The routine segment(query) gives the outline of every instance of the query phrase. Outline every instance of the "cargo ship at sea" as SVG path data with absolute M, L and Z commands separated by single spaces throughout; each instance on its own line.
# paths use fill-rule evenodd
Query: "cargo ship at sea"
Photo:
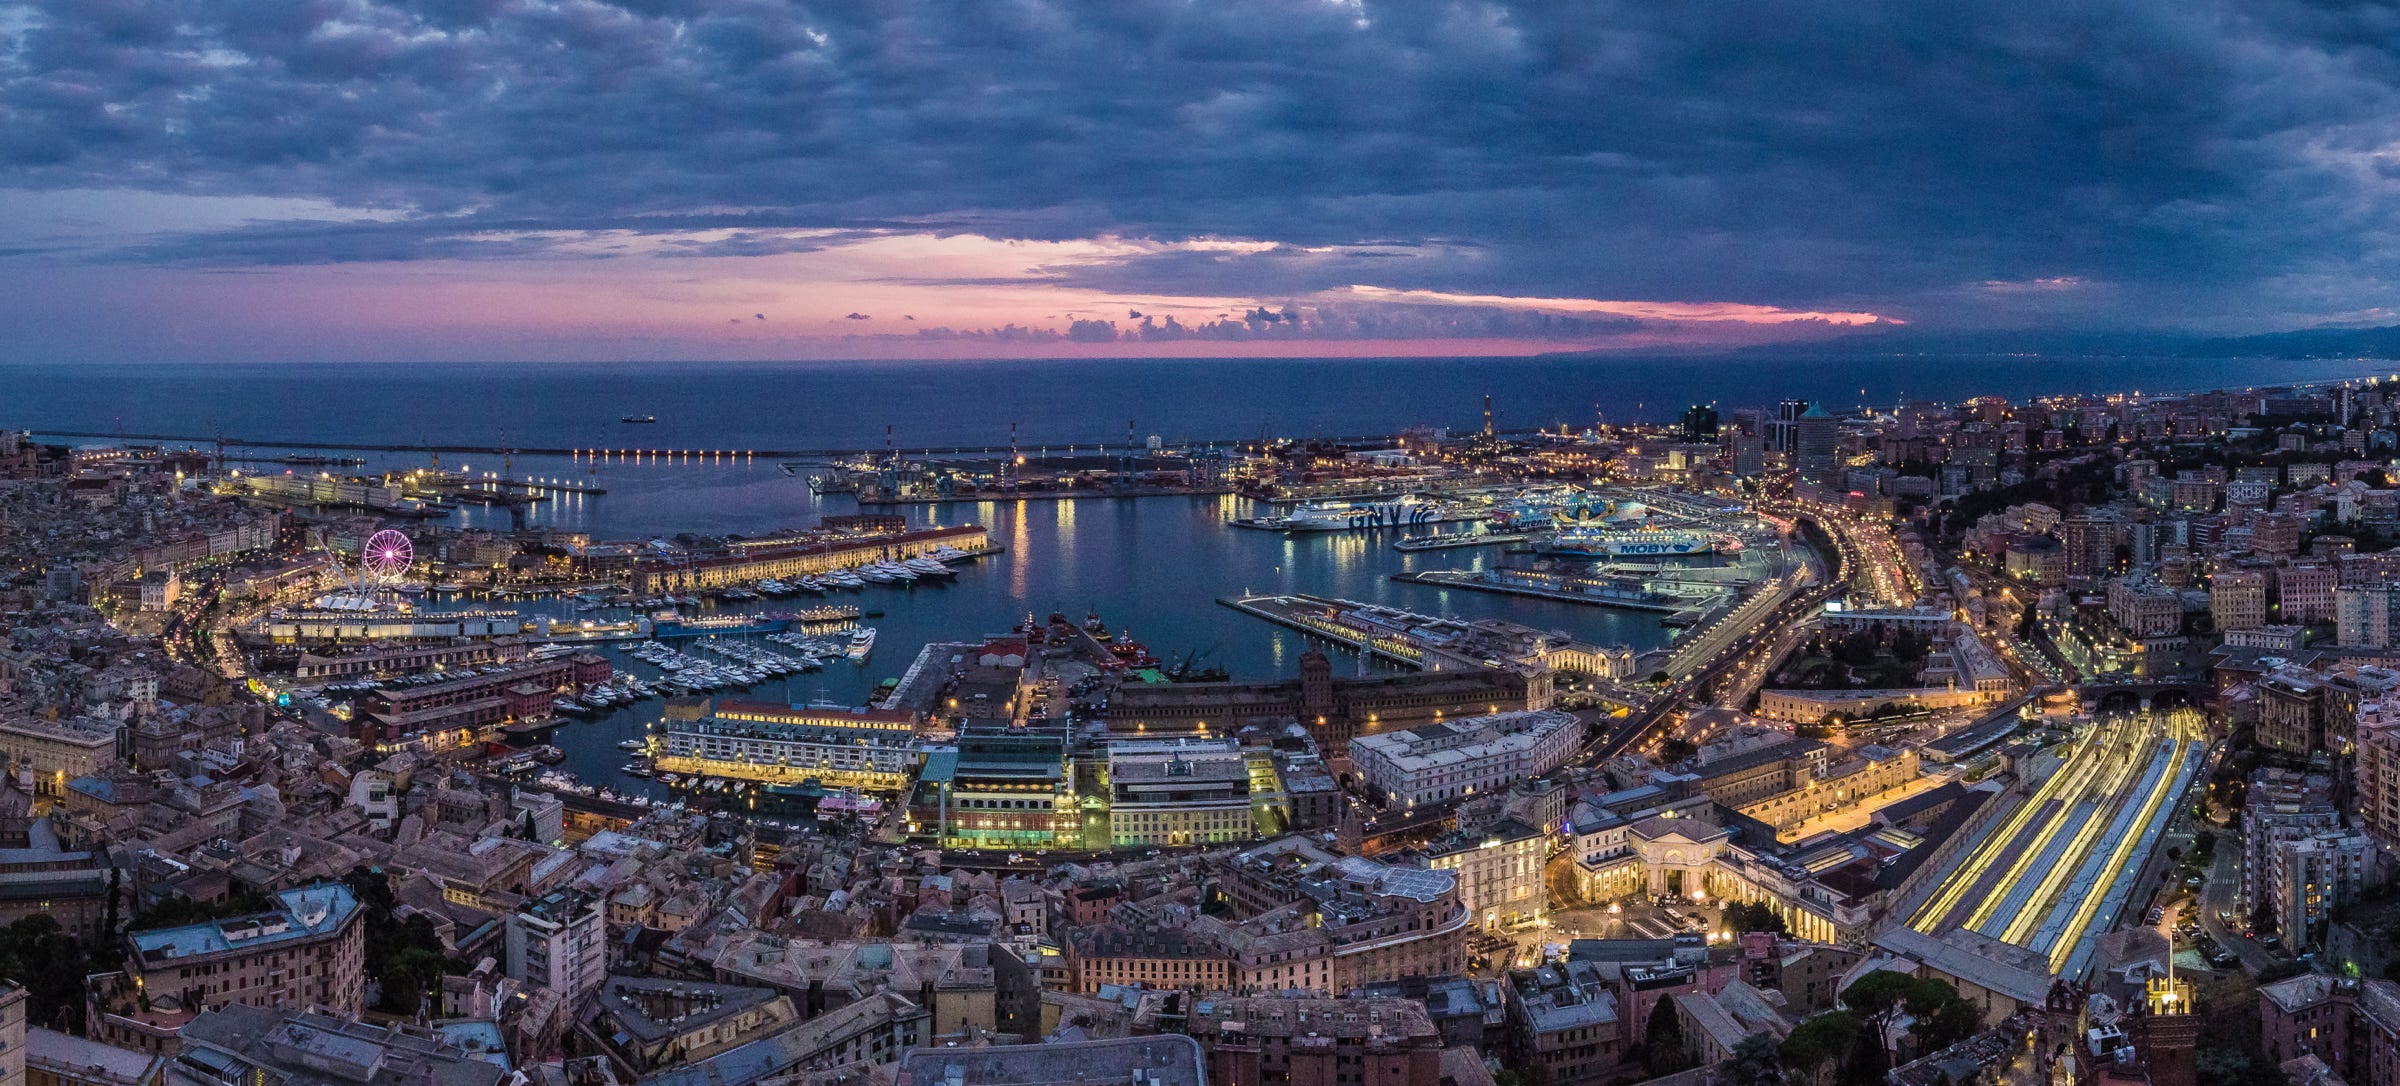
M 1739 541 L 1730 536 L 1689 529 L 1664 529 L 1566 528 L 1536 542 L 1534 548 L 1537 553 L 1562 557 L 1600 559 L 1628 557 L 1699 557 L 1740 549 Z

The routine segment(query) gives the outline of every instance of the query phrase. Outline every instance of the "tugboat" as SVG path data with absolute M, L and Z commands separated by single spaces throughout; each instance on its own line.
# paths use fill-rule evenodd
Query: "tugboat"
M 1121 633 L 1108 647 L 1113 658 L 1123 665 L 1136 670 L 1155 667 L 1161 662 L 1141 642 L 1132 639 L 1129 630 Z

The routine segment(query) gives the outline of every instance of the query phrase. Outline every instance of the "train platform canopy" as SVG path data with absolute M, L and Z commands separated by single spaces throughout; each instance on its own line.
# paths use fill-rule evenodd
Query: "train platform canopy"
M 1948 978 L 1963 987 L 1967 984 L 2010 999 L 2020 1006 L 2040 1006 L 2046 998 L 2052 982 L 2045 958 L 2034 952 L 1962 929 L 1946 932 L 1939 938 L 1896 924 L 1872 938 L 1876 947 L 1924 966 L 1924 970 Z

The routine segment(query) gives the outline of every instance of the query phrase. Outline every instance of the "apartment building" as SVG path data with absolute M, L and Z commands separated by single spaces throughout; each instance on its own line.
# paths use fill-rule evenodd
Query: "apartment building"
M 78 717 L 55 720 L 19 717 L 0 721 L 0 758 L 4 758 L 10 770 L 30 772 L 36 796 L 57 797 L 63 794 L 67 781 L 104 773 L 118 761 L 123 725 L 111 719 Z
M 507 916 L 505 939 L 507 976 L 553 990 L 570 1004 L 580 1003 L 583 996 L 597 989 L 606 979 L 608 947 L 603 899 L 597 895 L 577 889 L 558 890 L 521 906 Z
M 92 978 L 87 1007 L 87 1030 L 94 1039 L 140 1051 L 167 1052 L 177 1047 L 180 1028 L 196 1014 L 228 1005 L 318 1010 L 353 1019 L 365 1010 L 364 910 L 348 886 L 329 881 L 274 894 L 274 907 L 266 912 L 178 927 L 128 932 L 123 972 Z
M 1381 791 L 1392 806 L 1441 801 L 1493 790 L 1558 767 L 1576 752 L 1584 735 L 1581 722 L 1570 713 L 1554 710 L 1528 710 L 1480 716 L 1358 737 L 1349 742 L 1351 760 L 1361 779 Z

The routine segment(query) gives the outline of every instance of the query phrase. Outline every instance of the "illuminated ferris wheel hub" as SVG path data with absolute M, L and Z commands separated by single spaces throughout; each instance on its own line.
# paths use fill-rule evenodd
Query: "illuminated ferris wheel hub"
M 367 540 L 361 552 L 360 565 L 362 577 L 375 583 L 382 584 L 399 580 L 413 562 L 413 543 L 406 534 L 396 530 L 387 529 L 377 532 Z

